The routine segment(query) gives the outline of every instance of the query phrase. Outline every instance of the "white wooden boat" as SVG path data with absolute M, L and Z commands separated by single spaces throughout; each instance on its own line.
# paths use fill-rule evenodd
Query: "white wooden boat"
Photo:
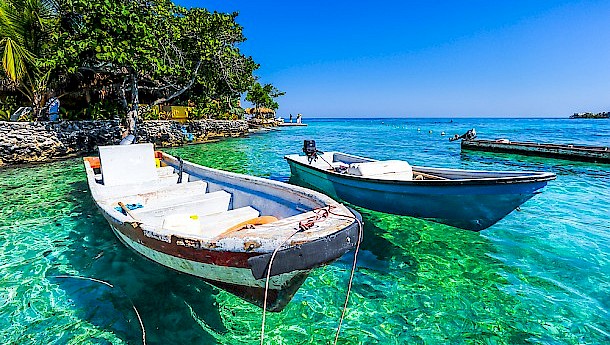
M 479 231 L 487 228 L 500 220 L 536 194 L 551 180 L 555 179 L 555 174 L 544 172 L 502 171 L 480 171 L 410 166 L 407 162 L 395 160 L 383 161 L 336 152 L 316 153 L 315 144 L 307 156 L 289 155 L 285 157 L 291 168 L 291 182 L 320 191 L 338 200 L 342 200 L 368 209 L 388 213 L 423 218 L 469 230 Z
M 259 305 L 263 303 L 268 266 L 273 252 L 279 247 L 271 266 L 267 304 L 270 311 L 279 311 L 287 304 L 303 282 L 311 269 L 334 261 L 356 245 L 358 238 L 358 225 L 353 212 L 325 195 L 307 189 L 275 181 L 218 170 L 183 161 L 162 152 L 154 152 L 152 144 L 99 146 L 99 157 L 88 157 L 84 159 L 89 187 L 94 200 L 116 235 L 125 245 L 147 258 L 162 265 L 197 277 Z

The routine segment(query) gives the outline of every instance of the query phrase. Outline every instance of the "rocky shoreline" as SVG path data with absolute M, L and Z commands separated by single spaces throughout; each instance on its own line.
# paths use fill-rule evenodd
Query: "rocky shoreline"
M 568 118 L 573 119 L 606 119 L 610 118 L 610 112 L 593 113 L 587 112 L 585 113 L 575 113 Z
M 127 129 L 117 120 L 107 121 L 73 121 L 51 122 L 8 122 L 0 121 L 0 167 L 30 163 L 45 162 L 93 152 L 98 145 L 109 145 L 118 144 Z M 177 121 L 167 120 L 143 121 L 138 124 L 138 142 L 151 142 L 160 147 L 177 146 L 193 143 L 205 142 L 216 138 L 245 136 L 248 132 L 248 122 L 241 120 L 232 121 L 222 120 L 195 120 L 182 123 Z

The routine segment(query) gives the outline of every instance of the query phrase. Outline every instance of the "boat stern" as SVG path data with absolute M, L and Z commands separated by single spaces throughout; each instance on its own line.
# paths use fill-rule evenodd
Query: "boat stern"
M 307 242 L 298 243 L 282 250 L 278 250 L 271 264 L 270 276 L 276 275 L 289 272 L 303 270 L 308 270 L 331 263 L 336 260 L 355 247 L 361 239 L 362 216 L 357 211 L 341 206 L 348 210 L 350 215 L 339 215 L 331 210 L 330 217 L 348 217 L 353 220 L 348 225 L 333 233 Z M 255 279 L 261 279 L 266 277 L 273 253 L 267 253 L 247 259 Z

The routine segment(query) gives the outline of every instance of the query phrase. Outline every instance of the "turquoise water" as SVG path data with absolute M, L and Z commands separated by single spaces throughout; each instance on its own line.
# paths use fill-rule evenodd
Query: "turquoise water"
M 304 139 L 315 138 L 320 150 L 340 150 L 381 159 L 398 158 L 420 165 L 482 169 L 520 169 L 553 171 L 559 176 L 540 194 L 488 230 L 474 233 L 420 220 L 357 209 L 364 215 L 365 235 L 349 307 L 339 340 L 340 344 L 525 344 L 610 344 L 610 166 L 503 154 L 461 153 L 457 143 L 449 143 L 446 137 L 475 127 L 481 138 L 610 145 L 610 120 L 561 120 L 419 119 L 378 119 L 374 120 L 312 120 L 307 128 L 286 128 L 245 138 L 167 150 L 189 160 L 227 170 L 283 179 L 290 174 L 282 155 L 299 152 Z M 0 342 L 4 344 L 141 344 L 143 336 L 134 305 L 142 319 L 148 344 L 213 344 L 258 343 L 262 310 L 198 280 L 149 263 L 126 248 L 114 237 L 104 219 L 97 213 L 88 192 L 80 160 L 74 159 L 49 164 L 0 170 L 0 244 Z M 267 315 L 267 343 L 282 344 L 332 343 L 342 306 L 352 259 L 351 252 L 335 263 L 313 271 L 284 312 Z

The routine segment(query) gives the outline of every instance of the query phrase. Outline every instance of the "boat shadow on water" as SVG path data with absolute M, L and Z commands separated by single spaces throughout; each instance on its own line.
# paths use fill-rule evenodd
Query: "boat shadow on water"
M 85 181 L 74 183 L 72 190 L 75 197 L 81 200 L 80 219 L 67 238 L 68 250 L 63 254 L 69 263 L 69 267 L 59 267 L 55 265 L 47 274 L 48 279 L 62 288 L 73 302 L 81 318 L 106 331 L 111 332 L 130 343 L 138 343 L 142 341 L 142 330 L 134 306 L 143 322 L 148 343 L 172 343 L 177 339 L 198 343 L 214 343 L 214 338 L 210 335 L 209 330 L 219 333 L 227 332 L 220 317 L 216 296 L 218 290 L 197 278 L 182 274 L 161 266 L 142 257 L 122 245 L 112 232 L 106 221 L 97 210 L 89 193 L 82 193 L 88 188 Z M 202 325 L 202 321 L 210 328 L 206 331 Z M 74 274 L 67 272 L 79 272 Z

